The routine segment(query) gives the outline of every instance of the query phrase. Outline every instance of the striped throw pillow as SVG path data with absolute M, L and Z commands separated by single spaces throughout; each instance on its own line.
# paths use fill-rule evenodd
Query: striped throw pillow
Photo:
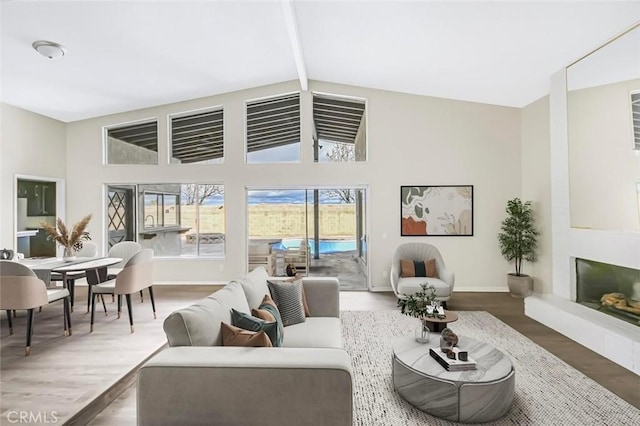
M 286 283 L 275 281 L 268 281 L 268 284 L 271 296 L 276 304 L 282 319 L 283 325 L 287 326 L 305 322 L 306 318 L 302 301 L 302 280 L 291 283 Z

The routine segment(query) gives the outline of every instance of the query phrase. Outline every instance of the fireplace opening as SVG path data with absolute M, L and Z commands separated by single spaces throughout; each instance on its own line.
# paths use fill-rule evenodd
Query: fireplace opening
M 640 327 L 640 270 L 578 258 L 576 258 L 576 302 L 606 314 Z

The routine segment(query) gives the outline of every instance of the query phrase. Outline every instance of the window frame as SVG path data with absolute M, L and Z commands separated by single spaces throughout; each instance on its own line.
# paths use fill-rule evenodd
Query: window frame
M 102 146 L 102 164 L 109 166 L 158 166 L 160 163 L 160 147 L 159 126 L 160 120 L 156 115 L 151 117 L 114 124 L 106 125 L 102 127 L 102 137 L 103 141 Z M 109 157 L 108 153 L 109 149 L 109 131 L 112 130 L 139 124 L 151 123 L 155 121 L 156 127 L 156 131 L 157 137 L 156 141 L 157 147 L 156 156 L 157 158 L 156 163 L 115 163 L 113 164 L 109 163 Z
M 226 113 L 224 104 L 217 105 L 168 114 L 166 115 L 167 123 L 167 156 L 166 160 L 169 165 L 179 167 L 183 166 L 223 164 L 225 162 L 226 152 Z M 180 118 L 215 111 L 222 111 L 222 132 L 223 130 L 222 143 L 223 155 L 220 161 L 212 164 L 202 163 L 172 163 L 173 145 L 173 125 L 172 120 L 175 118 Z
M 345 161 L 343 162 L 332 162 L 328 161 L 312 160 L 314 164 L 338 164 L 365 163 L 369 161 L 369 149 L 370 145 L 369 138 L 369 125 L 368 112 L 369 102 L 368 98 L 351 95 L 338 94 L 334 93 L 318 91 L 311 91 L 311 119 L 313 120 L 314 116 L 313 101 L 315 96 L 329 98 L 337 100 L 356 101 L 364 103 L 364 111 L 362 116 L 365 121 L 365 156 L 364 160 Z M 312 140 L 314 153 L 316 148 L 315 144 L 319 144 L 319 139 L 317 140 Z
M 302 103 L 302 95 L 301 91 L 291 91 L 274 95 L 268 95 L 261 97 L 244 100 L 243 127 L 244 137 L 244 164 L 298 164 L 302 163 L 302 110 L 303 112 Z M 298 117 L 300 129 L 299 134 L 299 146 L 298 161 L 286 162 L 271 161 L 265 162 L 249 162 L 248 159 L 249 152 L 248 139 L 249 135 L 248 128 L 248 108 L 250 103 L 253 103 L 272 99 L 283 98 L 292 95 L 298 95 Z

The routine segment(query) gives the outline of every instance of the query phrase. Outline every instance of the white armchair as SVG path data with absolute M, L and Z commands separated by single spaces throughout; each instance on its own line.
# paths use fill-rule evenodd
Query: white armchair
M 446 303 L 451 297 L 454 285 L 455 279 L 454 273 L 447 269 L 438 249 L 434 246 L 426 243 L 415 242 L 402 244 L 396 250 L 392 262 L 390 274 L 390 279 L 392 288 L 396 296 L 400 299 L 405 299 L 407 294 L 413 294 L 419 291 L 424 283 L 435 288 L 436 299 Z M 400 260 L 425 261 L 435 258 L 437 273 L 437 277 L 402 277 L 401 273 Z

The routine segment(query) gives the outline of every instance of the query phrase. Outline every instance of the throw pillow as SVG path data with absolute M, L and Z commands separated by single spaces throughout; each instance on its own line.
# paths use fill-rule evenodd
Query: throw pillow
M 435 259 L 431 259 L 426 261 L 400 260 L 401 272 L 401 277 L 433 277 L 437 278 L 438 274 Z
M 305 322 L 305 314 L 302 299 L 302 280 L 291 283 L 274 281 L 268 281 L 269 290 L 273 299 L 276 304 L 282 318 L 283 326 L 287 326 Z
M 231 319 L 234 326 L 253 332 L 264 331 L 272 342 L 272 346 L 277 346 L 278 338 L 277 322 L 267 322 L 262 319 L 238 311 L 234 309 L 232 309 Z
M 302 285 L 302 302 L 304 310 L 305 316 L 306 317 L 311 317 L 307 301 L 306 295 L 304 289 L 304 285 Z M 276 281 L 278 282 L 293 283 L 297 281 L 300 281 L 300 279 L 296 277 L 290 277 L 290 278 L 279 280 Z
M 269 295 L 265 295 L 261 304 L 258 309 L 252 310 L 252 315 L 262 319 L 266 321 L 272 321 L 268 318 L 273 318 L 277 325 L 277 330 L 276 341 L 273 346 L 282 346 L 284 335 L 283 322 L 279 311 L 275 303 Z
M 257 347 L 272 347 L 271 341 L 264 331 L 253 332 L 221 322 L 221 328 L 222 342 L 223 346 L 234 346 Z

